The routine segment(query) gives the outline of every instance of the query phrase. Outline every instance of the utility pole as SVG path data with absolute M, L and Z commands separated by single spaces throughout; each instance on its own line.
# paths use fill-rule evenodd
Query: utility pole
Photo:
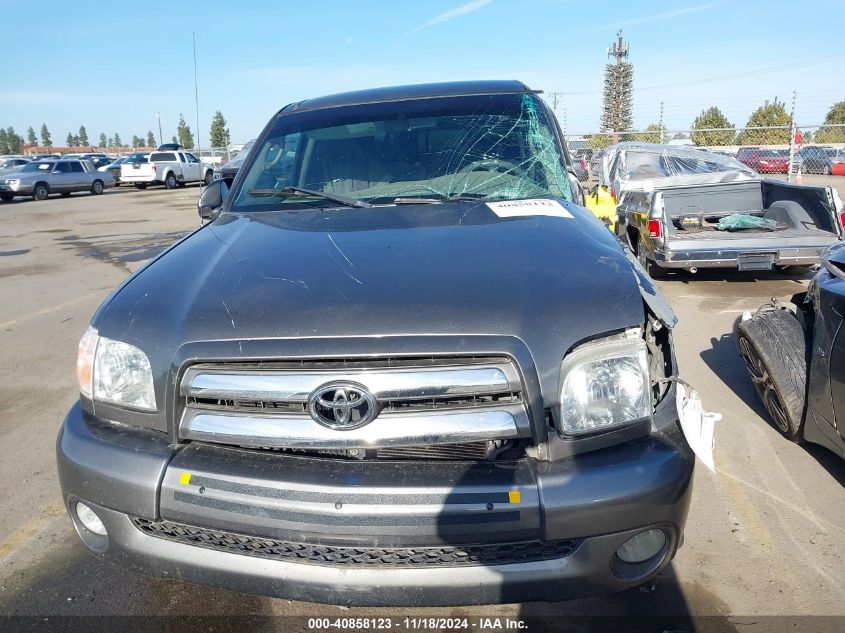
M 617 32 L 617 40 L 610 45 L 607 50 L 607 56 L 615 61 L 606 65 L 605 72 L 604 99 L 602 117 L 602 131 L 609 131 L 613 133 L 613 143 L 619 143 L 619 133 L 630 129 L 632 123 L 631 106 L 633 88 L 632 84 L 633 68 L 631 64 L 625 61 L 629 54 L 629 45 L 622 39 L 622 30 Z
M 195 89 L 196 127 L 196 148 L 197 154 L 200 154 L 201 142 L 201 135 L 199 117 L 198 94 L 197 71 L 196 42 L 195 32 L 192 32 L 193 44 L 194 77 Z
M 788 165 L 788 182 L 793 182 L 794 178 L 792 169 L 794 160 L 796 140 L 797 132 L 795 124 L 795 117 L 797 98 L 797 92 L 793 90 L 792 107 L 790 117 L 791 118 L 790 135 L 789 160 Z
M 660 114 L 658 126 L 659 126 L 659 143 L 662 144 L 664 143 L 664 126 L 663 122 L 664 114 L 664 105 L 662 101 L 660 103 Z
M 159 145 L 163 145 L 163 139 L 161 123 L 161 113 L 159 112 L 155 112 L 156 116 L 158 125 L 159 135 Z

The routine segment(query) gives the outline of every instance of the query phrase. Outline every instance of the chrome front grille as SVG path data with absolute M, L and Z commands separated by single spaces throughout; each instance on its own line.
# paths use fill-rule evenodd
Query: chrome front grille
M 261 363 L 203 364 L 191 365 L 181 381 L 181 392 L 184 406 L 179 428 L 181 438 L 257 447 L 326 450 L 370 449 L 442 444 L 466 444 L 530 437 L 530 427 L 519 374 L 511 359 L 496 357 L 470 357 L 466 358 L 384 359 L 363 359 L 323 361 L 288 361 Z M 311 394 L 325 385 L 344 382 L 361 385 L 377 400 L 379 413 L 374 420 L 358 428 L 338 430 L 318 424 L 309 413 L 308 402 Z

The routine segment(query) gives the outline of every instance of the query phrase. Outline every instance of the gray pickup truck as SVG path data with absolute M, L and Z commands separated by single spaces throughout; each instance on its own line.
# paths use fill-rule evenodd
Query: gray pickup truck
M 732 158 L 704 151 L 641 143 L 623 143 L 609 149 L 605 162 L 605 180 L 618 200 L 616 231 L 629 245 L 652 277 L 662 276 L 670 269 L 694 272 L 701 268 L 730 268 L 742 271 L 761 271 L 778 270 L 789 273 L 802 272 L 819 263 L 822 252 L 842 238 L 843 205 L 835 188 L 796 185 L 780 180 L 763 180 Z
M 624 590 L 648 581 L 668 565 L 682 541 L 692 487 L 694 455 L 684 431 L 697 423 L 694 395 L 684 396 L 671 339 L 676 318 L 637 262 L 590 212 L 574 203 L 579 189 L 554 116 L 538 94 L 517 81 L 490 81 L 387 88 L 319 98 L 287 105 L 271 118 L 234 180 L 216 180 L 200 196 L 199 211 L 208 222 L 130 277 L 99 307 L 80 343 L 77 369 L 80 397 L 63 422 L 56 447 L 63 500 L 81 540 L 97 555 L 151 574 L 293 599 L 353 605 L 443 605 L 561 599 Z

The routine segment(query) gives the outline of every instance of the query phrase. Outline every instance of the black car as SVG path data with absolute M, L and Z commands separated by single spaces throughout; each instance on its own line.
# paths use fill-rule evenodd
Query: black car
M 845 458 L 845 332 L 841 327 L 845 313 L 845 243 L 839 243 L 829 248 L 822 259 L 823 265 L 813 279 L 807 292 L 796 295 L 790 303 L 773 302 L 762 307 L 752 316 L 748 314 L 739 324 L 737 334 L 739 349 L 758 395 L 777 429 L 790 440 L 818 443 Z
M 272 116 L 235 179 L 217 179 L 202 191 L 197 210 L 208 222 L 127 279 L 95 313 L 78 349 L 79 400 L 66 416 L 56 448 L 62 497 L 81 539 L 95 554 L 152 574 L 294 599 L 343 604 L 441 605 L 546 600 L 620 591 L 647 582 L 667 566 L 681 544 L 692 491 L 694 454 L 684 432 L 696 412 L 678 379 L 671 330 L 677 318 L 633 257 L 585 208 L 555 116 L 536 92 L 513 80 L 383 88 L 313 99 L 288 105 Z
M 184 149 L 184 146 L 178 143 L 165 143 L 158 146 L 157 151 L 179 151 Z
M 115 187 L 119 186 L 120 184 L 121 165 L 127 161 L 128 156 L 123 156 L 107 164 L 106 169 L 110 173 L 111 173 L 115 180 Z

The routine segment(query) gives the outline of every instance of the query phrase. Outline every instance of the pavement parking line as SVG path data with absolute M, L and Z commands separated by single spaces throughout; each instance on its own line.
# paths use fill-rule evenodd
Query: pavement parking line
M 33 538 L 38 533 L 49 523 L 66 512 L 63 503 L 54 503 L 46 508 L 39 516 L 22 526 L 0 542 L 0 560 L 2 560 Z
M 4 322 L 0 322 L 0 329 L 5 329 L 18 323 L 36 318 L 75 304 L 84 301 L 94 298 L 98 296 L 102 296 L 102 293 L 93 293 L 69 300 L 63 303 L 54 305 L 28 314 L 22 315 L 16 318 Z

